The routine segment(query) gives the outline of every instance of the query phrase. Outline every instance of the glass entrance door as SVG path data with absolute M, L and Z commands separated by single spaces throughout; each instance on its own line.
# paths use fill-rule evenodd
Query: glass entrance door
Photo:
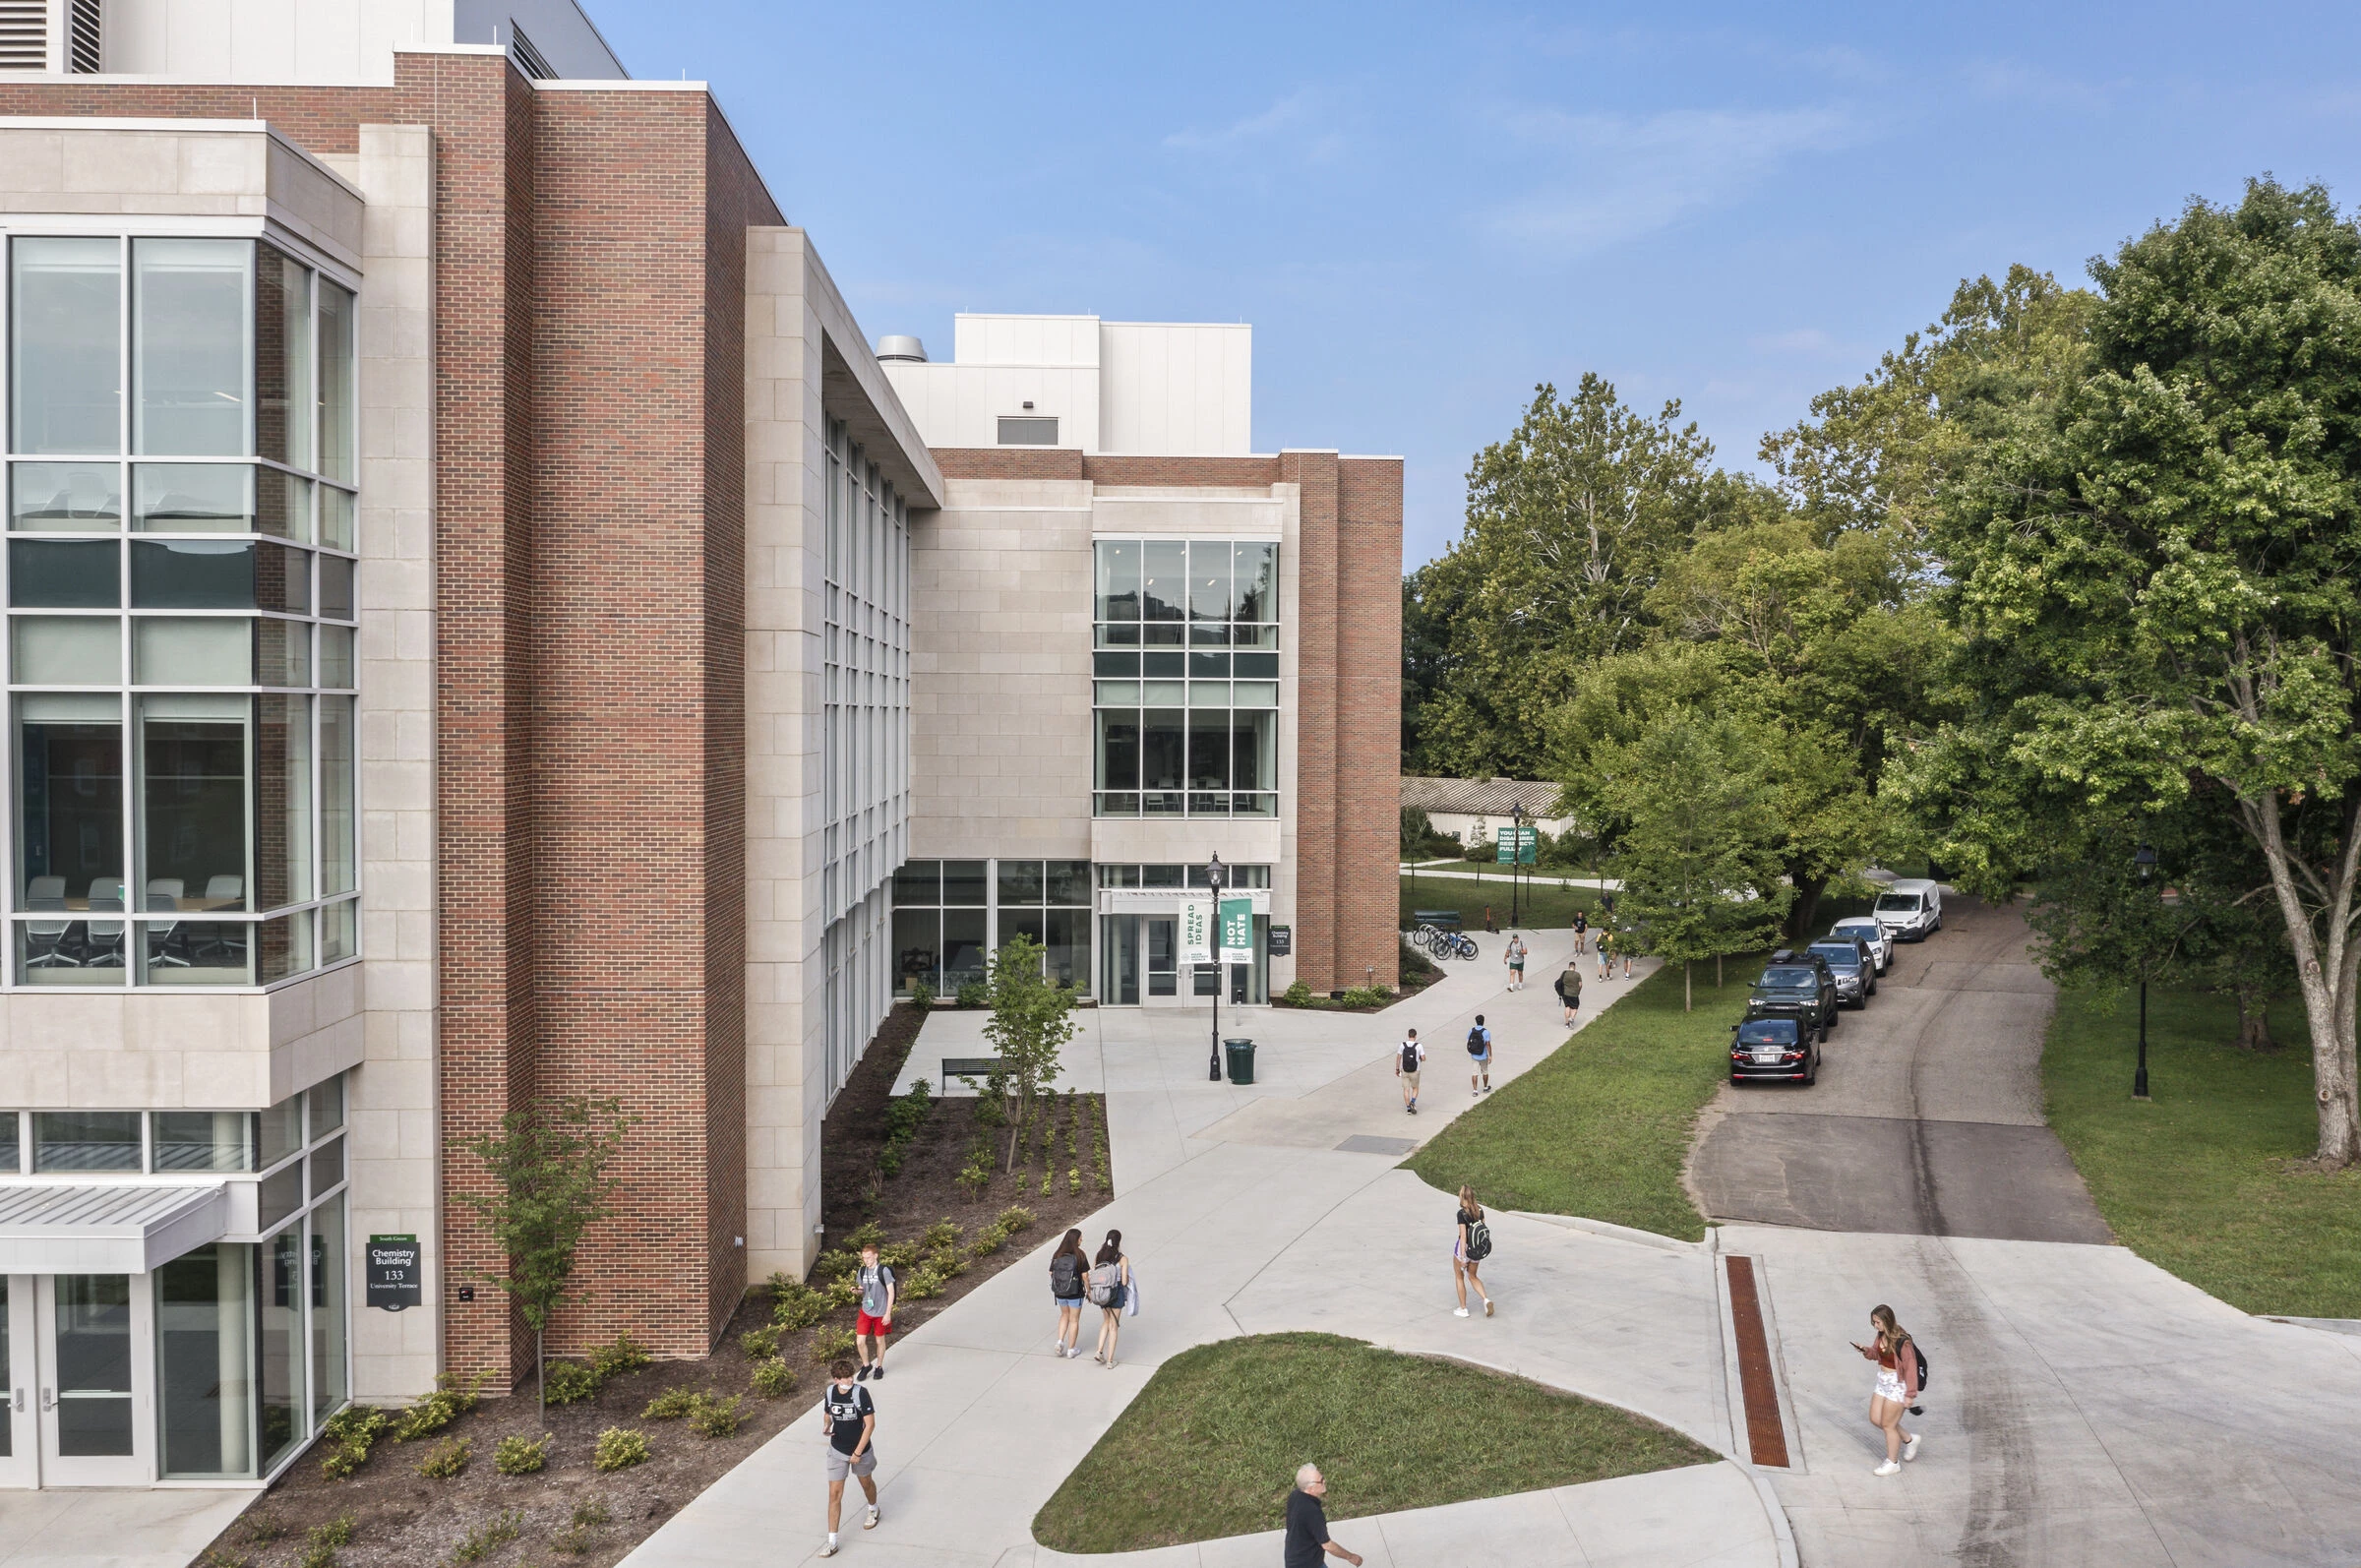
M 119 1274 L 38 1276 L 34 1293 L 37 1310 L 39 1446 L 42 1485 L 144 1485 L 151 1479 L 149 1357 L 139 1353 L 152 1337 L 146 1278 Z
M 30 1487 L 38 1485 L 37 1441 L 34 1408 L 38 1395 L 33 1351 L 35 1336 L 32 1277 L 0 1275 L 0 1487 Z
M 1149 1005 L 1171 1005 L 1186 1001 L 1179 979 L 1178 950 L 1178 917 L 1148 916 L 1143 918 L 1146 935 L 1147 960 L 1146 964 L 1147 986 L 1143 1003 Z

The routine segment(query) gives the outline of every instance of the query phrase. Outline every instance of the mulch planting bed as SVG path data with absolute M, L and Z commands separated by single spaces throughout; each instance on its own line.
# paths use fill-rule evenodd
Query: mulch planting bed
M 610 1376 L 592 1397 L 536 1416 L 530 1374 L 514 1397 L 488 1398 L 442 1429 L 401 1443 L 381 1435 L 363 1465 L 346 1479 L 324 1476 L 328 1439 L 322 1438 L 198 1559 L 202 1568 L 366 1568 L 430 1565 L 614 1564 L 692 1498 L 816 1404 L 827 1374 L 815 1356 L 850 1339 L 853 1308 L 832 1303 L 815 1324 L 777 1334 L 777 1356 L 794 1380 L 778 1397 L 765 1397 L 751 1384 L 759 1362 L 740 1337 L 773 1325 L 773 1292 L 757 1282 L 713 1355 L 699 1361 L 662 1361 Z M 926 1320 L 1111 1199 L 1101 1097 L 1059 1096 L 1046 1140 L 1028 1136 L 1014 1172 L 962 1180 L 982 1132 L 1005 1156 L 1007 1129 L 979 1128 L 975 1098 L 932 1099 L 902 1139 L 894 1138 L 892 1084 L 918 1034 L 919 1014 L 897 1005 L 829 1111 L 823 1129 L 823 1217 L 830 1248 L 841 1248 L 863 1226 L 876 1225 L 888 1245 L 913 1244 L 943 1221 L 960 1229 L 956 1275 L 944 1273 L 945 1250 L 896 1270 L 903 1285 L 933 1262 L 940 1294 L 898 1306 L 897 1335 Z M 685 1418 L 648 1418 L 649 1403 L 670 1392 L 741 1397 L 742 1425 L 728 1435 L 699 1435 Z M 503 1438 L 536 1439 L 552 1437 L 544 1470 L 515 1478 L 496 1473 L 493 1454 Z M 646 1461 L 603 1474 L 592 1467 L 601 1432 L 613 1426 L 645 1436 Z M 418 1468 L 441 1443 L 467 1441 L 466 1467 L 448 1478 L 429 1478 Z M 971 1251 L 1006 1210 L 1021 1204 L 1035 1219 L 984 1256 Z M 823 1291 L 832 1265 L 825 1254 L 806 1283 Z M 809 1478 L 816 1499 L 825 1487 L 817 1450 Z M 878 1391 L 889 1412 L 891 1378 Z

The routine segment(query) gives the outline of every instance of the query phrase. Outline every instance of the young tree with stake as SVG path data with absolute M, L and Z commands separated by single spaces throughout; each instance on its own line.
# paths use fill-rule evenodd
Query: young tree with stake
M 1073 1038 L 1072 992 L 1049 980 L 1043 972 L 1043 945 L 1028 935 L 1019 935 L 991 959 L 988 989 L 991 1016 L 983 1031 L 997 1049 L 1001 1064 L 999 1076 L 1014 1103 L 1004 1169 L 1012 1170 L 1016 1150 L 1044 1089 L 1058 1074 L 1061 1048 Z

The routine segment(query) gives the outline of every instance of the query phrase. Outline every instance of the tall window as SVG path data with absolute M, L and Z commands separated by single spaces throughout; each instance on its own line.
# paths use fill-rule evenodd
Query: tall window
M 1096 814 L 1104 816 L 1271 816 L 1277 814 L 1277 712 L 1279 699 L 1278 545 L 1268 541 L 1110 539 L 1097 542 L 1094 674 Z
M 252 239 L 17 237 L 10 242 L 6 581 L 13 808 L 10 980 L 16 985 L 258 985 L 356 954 L 354 294 L 339 281 Z

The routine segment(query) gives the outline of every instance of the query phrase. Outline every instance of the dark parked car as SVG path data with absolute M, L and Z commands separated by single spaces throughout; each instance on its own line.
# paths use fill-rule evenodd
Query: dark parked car
M 1733 1039 L 1730 1051 L 1730 1080 L 1732 1084 L 1759 1080 L 1799 1082 L 1808 1087 L 1815 1083 L 1821 1056 L 1818 1034 L 1791 1015 L 1748 1019 L 1733 1027 Z
M 1786 1015 L 1797 1017 L 1824 1036 L 1839 1020 L 1839 1002 L 1834 973 L 1823 958 L 1808 951 L 1798 953 L 1784 949 L 1774 953 L 1769 964 L 1746 1000 L 1748 1018 Z
M 1837 936 L 1814 942 L 1808 950 L 1828 964 L 1836 982 L 1840 1002 L 1865 1007 L 1867 998 L 1877 991 L 1875 959 L 1866 942 L 1856 937 Z

